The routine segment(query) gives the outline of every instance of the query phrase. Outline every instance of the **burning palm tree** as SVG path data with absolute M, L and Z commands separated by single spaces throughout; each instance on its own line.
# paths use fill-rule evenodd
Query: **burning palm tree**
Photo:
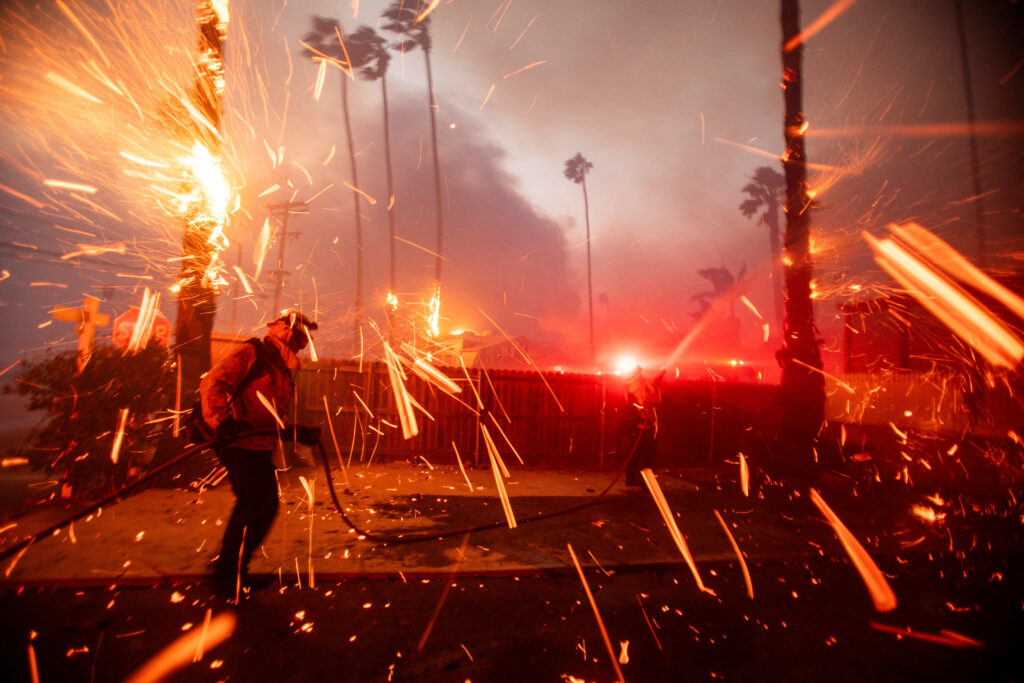
M 221 145 L 220 132 L 223 109 L 224 73 L 222 43 L 225 39 L 228 19 L 226 3 L 198 0 L 196 13 L 199 41 L 195 61 L 196 78 L 191 97 L 195 112 L 185 119 L 184 132 L 192 141 L 188 186 L 181 194 L 179 204 L 185 220 L 180 277 L 175 289 L 178 299 L 178 309 L 175 327 L 175 343 L 181 381 L 181 396 L 188 396 L 198 388 L 200 378 L 211 366 L 210 343 L 216 307 L 216 288 L 221 283 L 218 273 L 218 255 L 226 245 L 223 233 L 230 191 L 220 168 Z
M 400 40 L 397 46 L 403 53 L 411 49 L 420 48 L 424 56 L 428 88 L 428 108 L 431 125 L 431 136 L 435 192 L 436 222 L 435 277 L 430 309 L 432 333 L 436 336 L 436 325 L 439 313 L 443 250 L 442 198 L 437 133 L 436 110 L 438 106 L 435 98 L 430 55 L 432 47 L 432 41 L 429 29 L 430 19 L 427 8 L 421 0 L 417 0 L 415 8 L 405 4 L 404 0 L 398 0 L 387 8 L 382 16 L 385 22 L 381 28 L 400 35 Z
M 577 154 L 565 162 L 564 175 L 573 182 L 582 186 L 585 209 L 586 239 L 587 251 L 587 277 L 588 295 L 590 360 L 593 365 L 596 361 L 594 334 L 592 284 L 591 251 L 590 238 L 589 205 L 586 187 L 585 177 L 594 166 L 581 153 Z
M 768 225 L 771 261 L 770 276 L 772 280 L 775 317 L 775 323 L 778 329 L 782 329 L 784 305 L 782 291 L 782 279 L 779 274 L 779 267 L 781 263 L 781 253 L 779 211 L 785 197 L 785 177 L 769 166 L 762 166 L 756 169 L 750 183 L 741 190 L 749 197 L 738 206 L 742 214 L 749 219 L 761 210 L 761 223 Z

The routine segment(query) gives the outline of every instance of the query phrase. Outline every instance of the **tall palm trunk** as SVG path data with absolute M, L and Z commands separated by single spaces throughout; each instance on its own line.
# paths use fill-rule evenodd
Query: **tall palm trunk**
M 191 401 L 191 396 L 198 388 L 201 376 L 211 367 L 211 339 L 216 309 L 216 290 L 208 279 L 208 270 L 215 255 L 208 240 L 214 226 L 194 215 L 185 216 L 180 278 L 183 283 L 178 292 L 177 311 L 175 326 L 175 344 L 178 361 L 182 402 Z M 208 58 L 199 62 L 203 65 L 197 75 L 193 92 L 194 102 L 210 123 L 220 130 L 223 110 L 222 87 L 218 82 L 222 76 L 222 42 L 225 38 L 218 14 L 208 0 L 197 0 L 198 54 Z M 220 145 L 219 136 L 208 135 L 205 131 L 197 130 L 201 140 L 213 154 L 219 154 Z
M 987 227 L 983 203 L 983 191 L 980 174 L 980 163 L 975 122 L 976 118 L 972 83 L 962 0 L 954 0 L 954 6 L 963 79 L 966 116 L 968 127 L 968 144 L 973 184 L 973 202 L 975 210 L 975 244 L 977 265 L 982 268 L 987 267 L 986 233 Z
M 435 273 L 435 291 L 439 291 L 441 280 L 443 244 L 442 199 L 441 182 L 437 136 L 436 110 L 429 48 L 424 47 L 423 51 L 426 67 L 428 87 L 429 109 L 430 115 L 434 178 L 435 186 L 436 218 L 436 250 Z
M 780 275 L 781 255 L 780 240 L 779 205 L 773 201 L 769 200 L 764 215 L 769 231 L 771 263 L 770 273 L 773 285 L 774 323 L 777 329 L 781 330 L 784 326 L 784 308 L 783 285 Z
M 386 73 L 382 73 L 381 77 L 384 131 L 385 162 L 388 198 L 387 203 L 387 211 L 389 223 L 389 290 L 392 295 L 397 296 L 396 269 L 395 221 L 393 207 L 394 190 L 393 185 L 393 173 L 390 140 L 390 122 L 388 92 L 386 82 Z M 395 341 L 395 319 L 393 306 L 389 302 L 388 307 L 389 333 L 391 343 Z
M 785 275 L 786 287 L 784 345 L 778 356 L 782 366 L 781 397 L 782 418 L 780 441 L 787 467 L 798 478 L 811 474 L 814 443 L 823 422 L 825 396 L 821 357 L 814 322 L 811 294 L 812 266 L 809 245 L 810 227 L 806 172 L 806 157 L 803 134 L 805 120 L 802 110 L 802 44 L 786 51 L 785 45 L 800 32 L 799 0 L 781 0 L 783 78 L 785 111 L 784 118 L 784 135 L 786 146 L 784 166 L 786 184 Z
M 358 341 L 361 337 L 361 331 L 363 312 L 363 247 L 361 221 L 360 194 L 357 190 L 353 189 L 355 230 L 356 234 L 356 278 L 354 326 L 355 340 Z M 352 182 L 354 188 L 359 188 L 357 165 L 349 110 L 347 80 L 344 74 L 341 79 L 342 85 L 342 99 L 347 140 L 349 150 Z
M 587 273 L 588 295 L 589 325 L 589 339 L 590 361 L 593 366 L 596 362 L 594 325 L 592 284 L 591 243 L 591 238 L 589 216 L 589 204 L 585 180 L 585 175 L 581 182 L 583 191 L 585 207 L 586 240 L 587 250 Z

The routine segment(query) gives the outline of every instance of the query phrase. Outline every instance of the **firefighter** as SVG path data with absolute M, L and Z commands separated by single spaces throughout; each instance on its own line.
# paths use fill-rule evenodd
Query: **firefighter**
M 626 410 L 628 431 L 631 442 L 632 457 L 627 467 L 626 486 L 642 486 L 640 471 L 653 465 L 658 433 L 658 422 L 657 407 L 661 402 L 660 385 L 661 375 L 652 383 L 645 378 L 642 369 L 639 365 L 626 376 Z
M 279 506 L 276 470 L 272 460 L 272 453 L 277 442 L 277 416 L 287 416 L 294 392 L 294 373 L 301 367 L 297 354 L 309 344 L 309 335 L 319 327 L 299 312 L 288 311 L 268 324 L 268 332 L 263 339 L 253 338 L 235 348 L 211 368 L 201 381 L 200 392 L 203 419 L 216 435 L 214 450 L 227 472 L 236 501 L 226 528 L 214 573 L 214 586 L 219 593 L 229 596 L 235 595 L 239 587 L 253 588 L 270 582 L 249 576 L 248 564 L 255 549 L 260 545 L 275 519 Z M 295 436 L 300 442 L 312 445 L 319 441 L 319 427 L 299 427 Z M 245 435 L 259 429 L 265 433 Z

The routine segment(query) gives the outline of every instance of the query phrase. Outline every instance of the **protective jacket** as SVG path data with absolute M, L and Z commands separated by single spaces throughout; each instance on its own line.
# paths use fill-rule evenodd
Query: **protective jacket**
M 652 437 L 657 438 L 658 430 L 658 420 L 657 407 L 661 402 L 661 392 L 655 384 L 648 381 L 638 372 L 627 378 L 626 393 L 627 411 L 630 435 L 635 436 L 642 430 L 648 432 Z
M 274 430 L 278 425 L 274 412 L 282 422 L 287 422 L 295 388 L 293 373 L 301 367 L 297 356 L 283 341 L 275 336 L 273 331 L 262 339 L 263 371 L 238 391 L 253 365 L 258 362 L 258 350 L 250 343 L 241 344 L 226 355 L 204 376 L 200 384 L 200 395 L 204 420 L 215 430 L 221 422 L 229 417 L 251 424 L 254 428 Z M 241 438 L 233 445 L 250 450 L 272 450 L 277 442 L 277 435 L 273 434 Z M 273 406 L 274 413 L 269 410 L 266 404 Z

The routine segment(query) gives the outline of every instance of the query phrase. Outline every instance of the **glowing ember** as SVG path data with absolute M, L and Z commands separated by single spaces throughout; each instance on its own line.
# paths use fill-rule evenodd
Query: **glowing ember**
M 118 423 L 110 457 L 112 463 L 116 464 L 118 461 L 119 453 L 122 443 L 129 412 L 128 408 L 120 409 Z
M 877 239 L 865 231 L 863 235 L 874 253 L 876 261 L 895 279 L 908 289 L 909 293 L 953 332 L 980 353 L 994 366 L 1010 369 L 1016 367 L 1024 356 L 1024 343 L 1017 334 L 965 290 L 940 272 L 942 265 L 933 261 L 919 240 L 908 246 L 893 239 Z M 898 236 L 919 235 L 923 228 L 914 225 L 912 230 L 900 232 L 898 225 L 892 229 Z
M 567 544 L 568 551 L 578 574 L 594 614 L 610 659 L 612 663 L 617 677 L 616 681 L 626 681 L 619 666 L 619 660 L 616 656 L 614 651 L 606 628 L 581 566 L 573 549 L 571 544 Z
M 813 487 L 810 491 L 810 499 L 826 517 L 856 567 L 868 589 L 877 611 L 886 612 L 893 610 L 897 605 L 897 598 L 883 575 L 861 544 L 846 527 L 825 502 Z
M 646 467 L 641 472 L 641 476 L 653 498 L 673 539 L 691 571 L 698 589 L 711 595 L 715 595 L 715 592 L 704 585 L 694 560 L 685 540 L 678 527 L 662 490 L 652 470 Z
M 754 599 L 754 594 L 751 577 L 746 563 L 742 553 L 731 532 L 717 509 L 713 511 L 722 528 L 725 532 L 736 555 L 740 565 L 743 574 L 748 596 L 750 599 Z
M 204 623 L 204 628 L 187 632 L 151 658 L 131 675 L 125 683 L 153 683 L 164 679 L 174 672 L 190 663 L 197 661 L 196 656 L 200 658 L 204 647 L 209 648 L 216 646 L 231 636 L 234 631 L 237 621 L 236 615 L 228 610 L 211 619 L 209 609 L 207 615 L 208 623 Z
M 946 513 L 937 511 L 933 508 L 929 506 L 914 504 L 911 509 L 912 513 L 918 517 L 918 518 L 931 523 L 935 523 L 944 520 L 946 517 Z

